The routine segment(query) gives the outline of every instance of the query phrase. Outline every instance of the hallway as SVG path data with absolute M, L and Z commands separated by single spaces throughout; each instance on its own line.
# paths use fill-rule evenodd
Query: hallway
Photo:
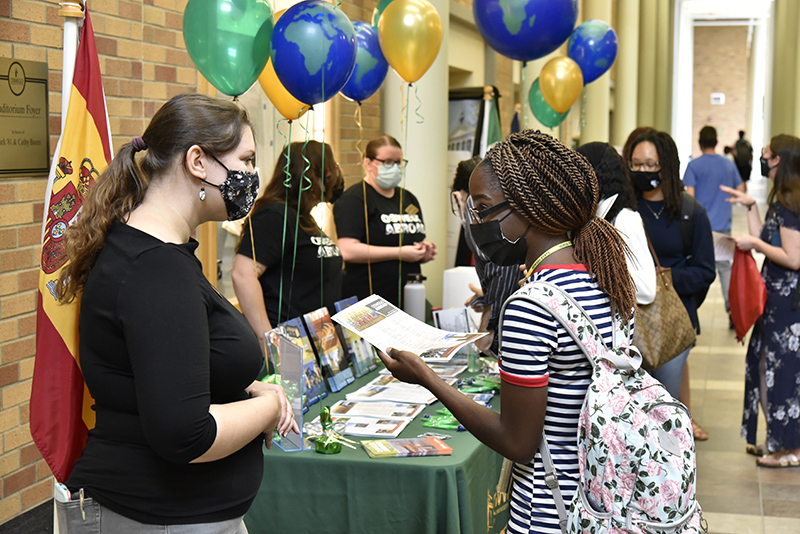
M 736 342 L 734 331 L 728 329 L 728 320 L 718 280 L 715 280 L 699 313 L 702 333 L 690 355 L 693 417 L 709 432 L 710 440 L 696 443 L 698 471 L 697 495 L 712 534 L 800 534 L 800 468 L 770 469 L 756 467 L 754 456 L 745 453 L 745 440 L 739 436 L 744 394 L 744 365 L 746 346 Z M 748 181 L 748 192 L 757 199 L 762 220 L 766 211 L 767 179 L 759 177 Z M 747 232 L 745 209 L 734 205 L 732 236 Z M 765 431 L 762 418 L 759 424 L 759 443 L 764 441 Z M 761 262 L 760 254 L 756 259 Z

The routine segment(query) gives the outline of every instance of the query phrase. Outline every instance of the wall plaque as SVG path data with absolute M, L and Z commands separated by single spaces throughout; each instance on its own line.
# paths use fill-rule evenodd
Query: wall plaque
M 0 177 L 11 176 L 48 174 L 50 160 L 48 102 L 48 70 L 47 63 L 0 57 Z

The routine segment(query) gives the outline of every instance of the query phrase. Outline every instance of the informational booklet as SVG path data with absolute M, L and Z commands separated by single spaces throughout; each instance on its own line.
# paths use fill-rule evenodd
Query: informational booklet
M 279 335 L 283 335 L 296 345 L 303 349 L 303 372 L 305 379 L 305 386 L 306 396 L 304 404 L 307 407 L 326 397 L 328 393 L 309 338 L 301 318 L 297 317 L 280 324 L 267 334 L 268 344 L 268 349 L 270 356 L 280 369 L 280 358 L 279 345 L 271 341 L 277 339 Z
M 390 347 L 415 353 L 428 362 L 447 362 L 459 348 L 484 336 L 487 333 L 452 332 L 438 329 L 414 318 L 377 295 L 372 295 L 335 314 L 332 320 L 363 337 L 377 349 L 385 352 Z
M 360 377 L 377 368 L 377 356 L 372 346 L 360 336 L 354 332 L 337 324 L 336 328 L 343 347 L 348 354 L 349 359 L 352 364 L 354 373 L 356 377 Z M 352 305 L 357 303 L 357 297 L 353 296 L 334 303 L 335 311 L 339 312 Z
M 418 404 L 387 402 L 364 402 L 344 400 L 340 400 L 330 408 L 331 416 L 338 416 L 361 417 L 380 418 L 403 419 L 412 420 L 424 410 L 425 404 Z
M 379 418 L 365 417 L 336 416 L 332 416 L 333 422 L 341 424 L 341 421 L 345 423 L 343 434 L 347 435 L 363 437 L 374 437 L 393 438 L 397 437 L 408 424 L 411 420 L 405 419 Z M 319 417 L 317 417 L 312 424 L 319 424 Z
M 338 392 L 355 379 L 349 365 L 349 361 L 337 335 L 335 326 L 331 319 L 327 308 L 323 307 L 303 315 L 303 319 L 314 348 L 321 371 L 331 392 Z
M 419 385 L 408 384 L 395 379 L 390 375 L 381 375 L 356 391 L 346 394 L 346 399 L 352 401 L 361 401 L 370 402 L 385 401 L 402 403 L 431 404 L 438 399 L 425 388 Z M 444 379 L 448 384 L 453 385 L 458 381 L 454 378 Z
M 452 455 L 452 448 L 438 438 L 432 437 L 422 437 L 420 438 L 404 438 L 362 441 L 362 445 L 369 456 L 373 458 L 403 457 L 412 456 L 427 456 Z
M 446 364 L 431 363 L 427 365 L 439 376 L 443 378 L 456 377 L 463 372 L 467 370 L 467 365 L 453 365 L 449 362 Z M 389 370 L 384 368 L 380 372 L 381 375 L 390 375 L 391 373 Z
M 731 236 L 717 232 L 712 232 L 714 246 L 715 260 L 718 261 L 732 261 L 736 246 L 735 240 Z

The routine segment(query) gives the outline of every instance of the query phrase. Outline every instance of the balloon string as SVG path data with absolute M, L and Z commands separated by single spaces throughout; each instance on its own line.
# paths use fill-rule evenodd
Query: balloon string
M 528 107 L 528 100 L 525 96 L 521 96 L 522 103 L 523 105 L 522 109 L 523 113 L 523 129 L 528 129 L 528 115 L 527 111 Z M 526 89 L 529 93 L 532 88 L 526 86 L 526 68 L 527 62 L 523 62 L 521 70 L 521 85 L 524 94 Z
M 403 130 L 404 134 L 403 146 L 408 150 L 409 111 L 410 93 L 412 84 L 409 83 L 406 88 L 406 95 L 405 93 L 402 121 L 405 126 Z M 403 241 L 402 223 L 400 227 L 398 247 L 398 304 L 402 303 L 402 257 L 401 253 Z M 402 172 L 402 186 L 400 190 L 400 197 L 399 212 L 401 216 L 404 212 L 404 194 L 406 183 L 406 166 L 401 160 Z
M 582 98 L 581 105 L 580 120 L 581 130 L 585 129 L 586 123 L 585 115 L 586 111 L 586 106 L 588 98 L 587 92 L 585 86 L 582 91 Z
M 292 122 L 290 119 L 288 122 L 288 139 L 279 128 L 280 120 L 278 124 L 278 132 L 284 139 L 284 146 L 286 150 L 286 164 L 284 167 L 285 178 L 283 183 L 285 192 L 284 209 L 284 215 L 282 239 L 281 254 L 281 265 L 279 287 L 279 303 L 277 321 L 281 321 L 283 287 L 284 273 L 284 265 L 286 245 L 286 237 L 289 206 L 289 193 L 291 186 L 290 161 L 290 153 Z
M 311 187 L 311 182 L 306 174 L 311 165 L 306 155 L 306 148 L 309 141 L 309 132 L 308 127 L 309 113 L 306 116 L 306 124 L 300 123 L 301 128 L 305 131 L 305 138 L 301 152 L 303 160 L 306 164 L 302 171 L 300 183 L 298 189 L 298 196 L 295 221 L 295 232 L 293 246 L 292 267 L 290 280 L 289 301 L 291 304 L 294 285 L 294 277 L 296 268 L 297 250 L 297 246 L 299 234 L 299 226 L 302 196 L 302 192 Z
M 321 219 L 324 224 L 325 212 L 325 151 L 325 138 L 324 103 L 323 105 L 322 152 L 321 158 L 320 179 L 321 186 L 320 191 Z M 323 281 L 324 277 L 323 273 L 324 263 L 324 239 L 323 224 L 319 224 L 320 236 L 320 243 L 318 247 L 318 253 L 320 264 L 320 308 L 324 307 L 324 298 L 323 300 L 324 290 Z M 323 98 L 324 96 L 324 67 L 323 69 L 322 79 L 323 81 Z
M 401 80 L 400 90 L 401 94 L 401 125 L 400 123 L 401 130 L 405 131 L 407 116 L 408 99 L 407 95 L 403 91 L 403 87 L 406 83 Z
M 415 113 L 417 117 L 417 124 L 424 124 L 424 116 L 420 112 L 422 105 L 422 101 L 418 93 L 418 86 L 414 86 L 415 92 L 415 96 L 417 101 L 417 105 L 415 109 Z
M 361 145 L 363 141 L 362 109 L 361 103 L 358 103 L 354 115 L 354 120 L 359 130 L 359 135 L 358 139 L 355 144 L 355 147 L 359 155 L 359 161 L 363 161 L 364 157 L 364 154 L 361 148 Z

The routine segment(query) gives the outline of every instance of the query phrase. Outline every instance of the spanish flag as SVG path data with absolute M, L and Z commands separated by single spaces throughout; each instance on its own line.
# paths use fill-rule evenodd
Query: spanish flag
M 112 158 L 111 140 L 99 63 L 90 17 L 86 11 L 77 52 L 73 80 L 65 122 L 55 153 L 49 177 L 45 202 L 38 298 L 36 352 L 30 406 L 30 429 L 34 441 L 58 481 L 66 481 L 85 444 L 88 430 L 94 426 L 94 412 L 90 409 L 93 401 L 86 388 L 78 362 L 78 323 L 79 299 L 67 305 L 59 305 L 55 293 L 55 282 L 67 260 L 64 247 L 64 232 L 76 220 L 86 193 Z

